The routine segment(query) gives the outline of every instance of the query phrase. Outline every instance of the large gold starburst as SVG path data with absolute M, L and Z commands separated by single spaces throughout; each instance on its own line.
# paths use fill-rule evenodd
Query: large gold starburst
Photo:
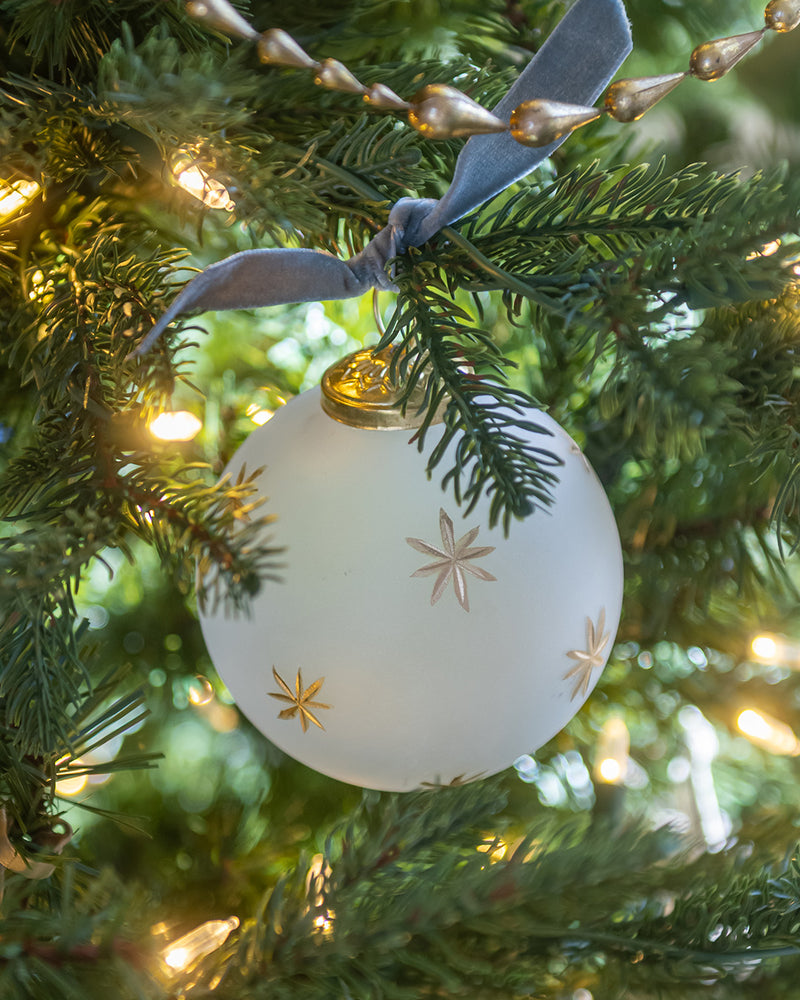
M 471 560 L 483 557 L 494 551 L 494 546 L 469 548 L 479 533 L 479 527 L 473 528 L 456 542 L 454 538 L 453 522 L 444 509 L 440 509 L 439 522 L 443 548 L 440 548 L 417 538 L 406 538 L 407 543 L 423 554 L 436 557 L 435 561 L 415 571 L 411 577 L 416 577 L 437 574 L 431 598 L 432 606 L 440 599 L 451 577 L 456 598 L 464 610 L 470 611 L 465 573 L 469 573 L 483 581 L 495 581 L 496 577 L 485 570 L 472 564 Z
M 330 705 L 314 701 L 314 695 L 320 690 L 325 678 L 316 679 L 309 687 L 304 689 L 301 671 L 298 668 L 294 692 L 278 673 L 273 665 L 272 671 L 275 680 L 281 689 L 281 693 L 269 692 L 270 696 L 278 700 L 289 703 L 289 707 L 279 711 L 278 719 L 290 719 L 299 714 L 300 721 L 303 732 L 307 732 L 309 721 L 324 731 L 325 727 L 313 713 L 310 709 L 331 709 Z
M 566 654 L 571 658 L 577 661 L 576 665 L 564 674 L 565 679 L 578 676 L 571 696 L 572 701 L 581 691 L 585 695 L 588 689 L 593 669 L 602 667 L 604 660 L 603 651 L 610 638 L 610 632 L 604 632 L 605 624 L 605 607 L 600 612 L 596 627 L 589 617 L 586 618 L 586 650 L 571 650 Z

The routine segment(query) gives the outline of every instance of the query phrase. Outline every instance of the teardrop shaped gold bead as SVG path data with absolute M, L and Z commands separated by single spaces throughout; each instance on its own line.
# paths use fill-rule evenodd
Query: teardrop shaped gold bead
M 768 29 L 780 32 L 788 32 L 800 25 L 800 0 L 770 0 L 765 11 L 765 22 Z
M 511 135 L 520 144 L 534 147 L 545 146 L 569 134 L 578 128 L 599 118 L 603 111 L 593 107 L 569 104 L 543 99 L 535 99 L 520 104 L 511 114 Z
M 356 78 L 344 64 L 334 58 L 326 58 L 318 66 L 314 76 L 315 83 L 328 89 L 349 93 L 364 94 L 367 89 Z
M 308 55 L 294 40 L 288 33 L 280 29 L 270 29 L 261 34 L 257 46 L 258 55 L 261 61 L 268 64 L 287 66 L 305 69 L 315 69 L 319 64 Z
M 408 116 L 409 124 L 427 138 L 434 139 L 458 138 L 478 134 L 497 133 L 507 131 L 508 125 L 458 90 L 445 84 L 431 84 L 423 88 L 412 98 Z
M 690 61 L 690 74 L 703 81 L 714 81 L 721 78 L 761 40 L 766 29 L 760 30 L 710 41 L 697 46 L 693 52 Z
M 186 4 L 186 11 L 192 17 L 226 34 L 251 39 L 259 37 L 257 31 L 225 0 L 190 0 Z
M 399 97 L 392 89 L 381 83 L 376 83 L 366 89 L 363 100 L 373 106 L 381 109 L 403 111 L 407 110 L 411 107 L 410 103 Z
M 626 123 L 638 120 L 651 108 L 680 84 L 689 75 L 684 72 L 651 77 L 622 79 L 613 83 L 608 89 L 605 99 L 605 110 L 616 121 Z

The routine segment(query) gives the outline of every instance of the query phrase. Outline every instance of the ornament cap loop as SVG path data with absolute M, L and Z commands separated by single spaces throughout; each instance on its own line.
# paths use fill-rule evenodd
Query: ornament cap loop
M 358 428 L 380 430 L 414 429 L 422 425 L 427 412 L 425 378 L 421 380 L 410 394 L 401 380 L 393 377 L 392 364 L 397 348 L 391 345 L 379 351 L 366 348 L 346 356 L 325 371 L 321 384 L 321 404 L 324 411 L 335 420 Z M 441 422 L 446 404 L 445 400 L 432 422 Z

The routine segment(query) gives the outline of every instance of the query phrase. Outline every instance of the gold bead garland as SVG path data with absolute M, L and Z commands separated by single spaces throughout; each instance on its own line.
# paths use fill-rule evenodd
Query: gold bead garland
M 635 122 L 689 76 L 708 83 L 716 81 L 726 74 L 770 31 L 784 33 L 800 26 L 800 0 L 770 0 L 765 9 L 765 28 L 702 43 L 692 51 L 688 71 L 658 76 L 620 79 L 609 86 L 601 108 L 537 99 L 523 102 L 513 111 L 509 122 L 504 121 L 457 89 L 444 84 L 428 84 L 407 101 L 381 82 L 366 87 L 340 61 L 330 58 L 318 62 L 308 55 L 284 30 L 272 29 L 259 34 L 241 18 L 226 0 L 190 0 L 185 7 L 190 15 L 228 33 L 256 41 L 259 58 L 263 63 L 310 70 L 315 83 L 330 90 L 361 95 L 365 102 L 376 109 L 406 113 L 409 124 L 428 139 L 451 139 L 474 135 L 507 132 L 520 144 L 535 147 L 546 146 L 605 114 L 619 123 Z

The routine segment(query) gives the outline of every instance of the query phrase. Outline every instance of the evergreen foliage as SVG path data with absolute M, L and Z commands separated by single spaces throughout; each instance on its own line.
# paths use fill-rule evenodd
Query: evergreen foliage
M 7 813 L 10 852 L 56 865 L 49 880 L 0 869 L 0 997 L 15 1000 L 85 998 L 476 997 L 785 997 L 793 987 L 800 936 L 795 816 L 800 804 L 791 762 L 738 746 L 730 723 L 738 703 L 761 704 L 778 717 L 800 702 L 798 674 L 753 666 L 742 646 L 756 625 L 792 630 L 799 595 L 793 556 L 800 541 L 797 371 L 800 181 L 791 164 L 751 170 L 697 163 L 697 121 L 683 150 L 654 157 L 608 125 L 586 129 L 516 188 L 393 263 L 400 291 L 383 340 L 406 346 L 401 366 L 411 385 L 427 368 L 429 416 L 449 397 L 443 429 L 424 424 L 417 443 L 437 434 L 428 467 L 467 509 L 489 492 L 493 519 L 513 534 L 515 517 L 544 516 L 557 472 L 546 446 L 522 446 L 514 430 L 535 424 L 534 400 L 578 438 L 608 491 L 620 526 L 627 566 L 625 616 L 612 662 L 591 703 L 525 774 L 402 796 L 357 794 L 294 765 L 241 726 L 248 764 L 238 768 L 216 742 L 214 806 L 191 810 L 158 774 L 168 773 L 178 703 L 203 662 L 194 619 L 176 594 L 246 613 L 248 597 L 283 568 L 279 523 L 253 500 L 255 469 L 236 480 L 219 476 L 243 433 L 243 400 L 266 386 L 286 394 L 315 379 L 314 362 L 342 341 L 302 340 L 300 313 L 191 322 L 139 358 L 132 352 L 192 270 L 250 245 L 304 245 L 352 256 L 381 228 L 399 196 L 439 197 L 447 187 L 461 143 L 432 143 L 351 95 L 320 90 L 305 73 L 260 66 L 251 47 L 204 29 L 174 0 L 7 1 L 0 9 L 0 182 L 37 181 L 41 193 L 0 220 L 0 800 Z M 314 56 L 342 58 L 367 85 L 381 81 L 405 97 L 425 82 L 451 82 L 491 107 L 563 13 L 556 0 L 440 4 L 317 0 L 285 10 L 256 1 L 237 5 L 258 29 L 283 26 Z M 668 763 L 682 758 L 681 712 L 698 706 L 714 724 L 726 756 L 717 776 L 734 831 L 727 850 L 708 853 L 653 818 L 675 790 Z M 607 715 L 625 714 L 637 758 L 651 761 L 642 821 L 613 822 L 577 778 Z M 759 14 L 708 2 L 660 10 L 630 3 L 642 59 L 658 66 L 670 53 L 647 51 L 685 29 L 709 36 L 757 27 Z M 126 771 L 127 790 L 80 806 L 93 819 L 77 841 L 53 857 L 53 827 L 69 805 L 56 782 Z M 165 941 L 226 911 L 239 914 L 241 929 L 183 973 L 163 964 Z M 157 412 L 202 392 L 215 435 L 196 445 L 156 444 L 146 429 Z M 230 213 L 211 211 L 173 182 L 180 154 L 224 185 L 235 205 Z M 149 598 L 121 597 L 104 632 L 87 622 L 85 596 L 103 574 L 112 607 L 130 565 L 145 578 Z M 769 41 L 797 65 L 797 34 Z M 375 342 L 357 304 L 352 338 Z M 723 88 L 714 133 L 732 130 Z M 455 467 L 439 468 L 447 445 L 456 441 Z M 121 754 L 92 758 L 129 734 Z

